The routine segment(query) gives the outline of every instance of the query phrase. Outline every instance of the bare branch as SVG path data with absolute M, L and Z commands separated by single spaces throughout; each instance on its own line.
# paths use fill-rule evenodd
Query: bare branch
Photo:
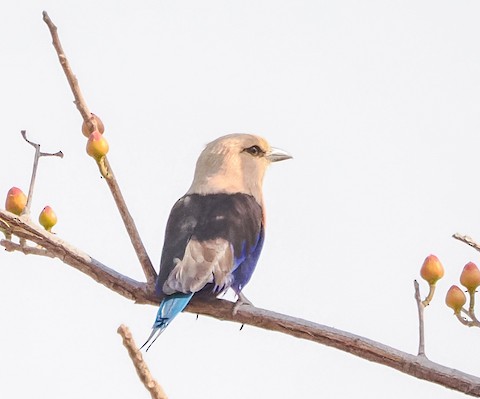
M 156 272 L 146 251 L 135 224 L 126 204 L 112 169 L 106 157 L 99 166 L 101 173 L 104 177 L 109 187 L 135 250 L 141 265 L 149 286 L 153 287 L 157 276 Z M 43 19 L 49 29 L 52 38 L 52 42 L 75 99 L 75 103 L 83 119 L 91 131 L 96 128 L 96 122 L 87 106 L 84 98 L 81 92 L 78 81 L 71 68 L 60 41 L 58 34 L 58 30 L 48 15 L 46 11 L 43 11 Z
M 452 235 L 453 238 L 465 243 L 478 251 L 480 251 L 480 245 L 474 241 L 471 237 L 457 233 L 456 233 Z
M 33 194 L 34 187 L 36 178 L 36 173 L 37 171 L 39 158 L 43 156 L 57 156 L 63 159 L 63 153 L 60 151 L 54 154 L 50 153 L 44 153 L 40 151 L 40 144 L 35 143 L 27 139 L 26 130 L 21 130 L 21 134 L 24 140 L 35 148 L 35 153 L 30 184 L 27 200 L 27 203 L 23 212 L 23 214 L 29 215 L 30 211 Z
M 469 296 L 469 308 L 468 313 L 473 322 L 476 323 L 477 327 L 479 324 L 479 322 L 475 314 L 475 308 L 474 310 L 475 304 L 475 296 L 476 292 L 473 290 L 468 290 Z
M 27 240 L 35 243 L 46 250 L 50 254 L 59 259 L 64 263 L 69 265 L 86 274 L 101 284 L 127 298 L 142 303 L 158 303 L 153 294 L 148 290 L 146 284 L 132 279 L 119 273 L 103 264 L 82 251 L 69 244 L 55 235 L 32 223 L 27 216 L 19 216 L 4 210 L 0 210 L 0 224 L 8 234 L 12 234 L 18 237 L 22 240 Z M 0 244 L 4 246 L 6 240 L 1 240 Z M 12 244 L 7 244 L 12 249 Z
M 56 256 L 54 254 L 40 247 L 34 247 L 26 245 L 17 244 L 11 241 L 6 239 L 0 240 L 0 245 L 4 247 L 6 251 L 10 252 L 17 251 L 21 252 L 26 255 L 30 255 L 30 254 L 34 255 L 43 256 L 53 258 Z
M 35 143 L 29 140 L 28 140 L 25 129 L 20 132 L 25 141 L 34 147 L 35 149 L 40 148 L 40 144 Z M 58 157 L 63 158 L 64 155 L 62 151 L 59 151 L 55 153 L 50 153 L 40 152 L 39 154 L 40 158 L 42 156 L 54 156 Z
M 216 300 L 198 299 L 194 297 L 192 303 L 188 306 L 187 311 L 194 313 L 207 315 L 223 320 L 233 321 L 287 334 L 295 337 L 305 339 L 336 348 L 354 355 L 395 369 L 412 376 L 439 384 L 451 389 L 459 391 L 480 398 L 480 378 L 441 365 L 431 361 L 425 357 L 412 355 L 357 335 L 319 324 L 251 306 L 243 306 L 238 309 L 237 315 L 233 316 L 233 304 L 223 300 Z
M 470 327 L 480 327 L 480 322 L 477 318 L 475 314 L 474 308 L 475 304 L 475 291 L 469 291 L 469 301 L 470 301 L 468 310 L 462 307 L 459 312 L 456 312 L 455 315 L 460 322 L 464 325 Z M 462 313 L 469 317 L 464 317 L 460 314 Z
M 157 277 L 157 274 L 149 257 L 139 234 L 132 216 L 131 215 L 126 204 L 122 193 L 113 172 L 107 157 L 105 157 L 104 160 L 107 170 L 111 173 L 111 177 L 105 180 L 110 189 L 110 190 L 123 221 L 142 268 L 147 281 L 147 284 L 153 288 Z
M 422 302 L 420 294 L 419 284 L 418 284 L 417 280 L 414 280 L 415 298 L 417 305 L 419 324 L 419 341 L 418 356 L 426 357 L 425 350 L 424 325 L 424 310 L 426 305 Z
M 473 396 L 480 397 L 480 378 L 435 363 L 422 356 L 415 356 L 357 335 L 301 319 L 250 306 L 240 306 L 234 315 L 234 303 L 214 298 L 196 295 L 188 306 L 187 311 L 196 314 L 200 314 L 282 333 L 333 347 L 370 361 L 382 364 L 418 378 L 430 381 Z M 159 300 L 146 284 L 131 279 L 111 269 L 55 236 L 34 225 L 26 218 L 17 216 L 9 212 L 0 210 L 0 225 L 6 227 L 10 233 L 44 247 L 65 263 L 88 275 L 101 284 L 127 298 L 136 302 L 158 305 Z
M 470 327 L 474 327 L 475 326 L 473 322 L 462 316 L 461 315 L 460 313 L 456 313 L 455 315 L 459 321 L 461 323 L 466 326 Z
M 143 357 L 136 344 L 128 327 L 122 324 L 118 327 L 117 332 L 122 336 L 123 344 L 126 348 L 140 379 L 148 391 L 150 392 L 152 399 L 167 399 L 167 396 L 160 384 L 153 378 L 147 365 L 143 359 Z
M 46 11 L 43 11 L 43 20 L 47 25 L 50 31 L 52 38 L 52 43 L 57 53 L 59 61 L 64 71 L 70 86 L 75 98 L 75 103 L 81 115 L 84 120 L 91 124 L 90 117 L 91 114 L 85 102 L 79 86 L 78 81 L 74 74 L 66 57 L 63 49 L 57 32 L 57 28 L 51 20 Z

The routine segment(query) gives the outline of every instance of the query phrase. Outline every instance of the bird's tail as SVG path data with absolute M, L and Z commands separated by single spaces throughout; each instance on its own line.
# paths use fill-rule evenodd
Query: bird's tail
M 175 293 L 164 298 L 159 307 L 155 321 L 153 325 L 151 333 L 147 340 L 140 348 L 141 349 L 149 344 L 146 350 L 147 352 L 156 340 L 167 327 L 172 320 L 181 312 L 182 312 L 192 298 L 193 293 L 183 294 L 185 293 Z

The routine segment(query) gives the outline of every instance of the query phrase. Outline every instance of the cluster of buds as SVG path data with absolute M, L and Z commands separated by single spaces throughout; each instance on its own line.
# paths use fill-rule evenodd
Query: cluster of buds
M 109 147 L 107 140 L 103 137 L 104 129 L 104 125 L 98 116 L 92 113 L 89 122 L 84 121 L 82 125 L 82 132 L 84 136 L 88 138 L 86 148 L 87 154 L 93 158 L 99 163 L 106 155 L 108 153 Z
M 13 187 L 8 191 L 5 203 L 5 210 L 6 210 L 19 216 L 25 213 L 27 204 L 27 197 L 22 190 L 16 187 Z M 51 232 L 52 227 L 57 223 L 57 217 L 53 209 L 49 206 L 45 206 L 39 216 L 39 222 L 47 231 Z
M 475 326 L 480 327 L 480 323 L 477 319 L 474 312 L 475 302 L 475 296 L 477 288 L 480 286 L 480 271 L 476 264 L 472 262 L 468 262 L 464 267 L 460 276 L 460 284 L 465 288 L 469 298 L 469 303 L 468 310 L 463 307 L 467 301 L 467 297 L 462 289 L 456 285 L 452 285 L 448 291 L 445 299 L 447 306 L 451 308 L 459 320 L 464 324 L 470 326 Z M 470 320 L 460 317 L 461 312 L 462 312 L 471 319 Z
M 477 289 L 480 285 L 480 271 L 475 263 L 469 262 L 464 267 L 460 277 L 460 283 L 464 288 L 464 290 L 457 285 L 452 285 L 447 292 L 445 299 L 446 305 L 454 311 L 454 315 L 464 324 L 470 326 L 475 326 L 480 327 L 480 322 L 476 317 L 474 312 L 475 300 L 475 296 Z M 438 258 L 434 255 L 429 255 L 425 260 L 420 271 L 421 277 L 429 283 L 430 291 L 427 297 L 422 303 L 426 307 L 432 299 L 437 281 L 444 276 L 444 269 Z M 468 309 L 464 308 L 468 296 L 469 302 Z M 462 312 L 466 317 L 461 317 Z
M 469 262 L 464 267 L 460 277 L 460 283 L 465 289 L 465 291 L 456 285 L 452 285 L 449 289 L 446 295 L 445 300 L 446 305 L 452 309 L 457 317 L 463 324 L 471 326 L 480 326 L 480 322 L 476 319 L 474 311 L 476 289 L 480 286 L 480 271 L 475 263 Z M 438 258 L 434 255 L 429 255 L 425 260 L 420 271 L 421 277 L 428 282 L 430 288 L 430 292 L 426 299 L 422 302 L 424 306 L 428 305 L 432 299 L 437 281 L 444 276 L 444 269 Z M 467 292 L 469 299 L 469 305 L 468 310 L 463 307 L 467 302 L 467 295 L 464 293 Z M 460 316 L 462 312 L 471 319 L 468 320 Z

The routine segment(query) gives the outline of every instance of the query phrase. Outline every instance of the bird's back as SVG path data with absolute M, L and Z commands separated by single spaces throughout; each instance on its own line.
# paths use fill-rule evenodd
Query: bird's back
M 192 240 L 202 243 L 217 239 L 222 239 L 231 244 L 233 251 L 233 263 L 231 267 L 231 280 L 228 284 L 236 291 L 240 291 L 250 278 L 255 266 L 263 244 L 263 213 L 260 205 L 253 196 L 241 193 L 230 194 L 221 193 L 208 195 L 188 194 L 177 201 L 172 210 L 167 224 L 159 274 L 157 281 L 157 291 L 160 296 L 164 295 L 164 284 L 168 280 L 177 261 L 183 259 L 188 244 Z M 207 284 L 206 289 L 213 289 L 213 285 Z M 221 287 L 225 289 L 230 287 Z

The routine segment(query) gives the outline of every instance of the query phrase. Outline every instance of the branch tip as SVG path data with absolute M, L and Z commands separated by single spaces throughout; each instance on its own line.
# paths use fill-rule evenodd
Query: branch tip
M 120 213 L 125 226 L 142 268 L 148 284 L 153 285 L 157 276 L 155 269 L 148 255 L 135 224 L 126 204 L 112 169 L 106 158 L 99 164 L 100 172 L 105 178 Z M 74 102 L 85 123 L 89 124 L 92 116 L 81 91 L 79 83 L 75 75 L 65 54 L 56 28 L 46 12 L 44 10 L 43 14 L 44 20 L 48 27 L 52 38 L 52 42 L 57 54 L 60 63 L 71 89 L 74 98 Z
M 459 233 L 456 233 L 452 235 L 453 238 L 462 242 L 472 247 L 478 251 L 480 251 L 480 244 L 479 244 L 470 237 L 466 235 L 463 235 Z

